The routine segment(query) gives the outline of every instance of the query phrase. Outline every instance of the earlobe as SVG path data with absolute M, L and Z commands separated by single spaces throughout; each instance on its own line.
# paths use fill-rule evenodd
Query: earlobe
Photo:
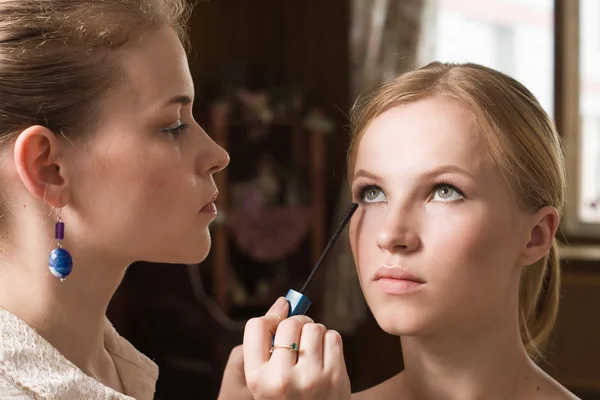
M 65 205 L 64 196 L 64 183 L 57 157 L 59 144 L 53 132 L 42 126 L 35 125 L 26 129 L 16 138 L 13 154 L 17 172 L 26 189 L 35 197 L 46 202 L 52 206 L 58 208 Z
M 542 208 L 532 215 L 532 219 L 533 223 L 530 232 L 528 240 L 522 254 L 522 265 L 530 265 L 543 258 L 549 252 L 555 237 L 559 223 L 559 214 L 555 207 L 548 206 Z

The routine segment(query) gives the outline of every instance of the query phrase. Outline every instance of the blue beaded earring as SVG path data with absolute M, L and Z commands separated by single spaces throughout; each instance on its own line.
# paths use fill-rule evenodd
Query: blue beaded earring
M 57 248 L 51 251 L 48 262 L 50 271 L 53 275 L 61 280 L 61 282 L 64 282 L 67 276 L 71 273 L 73 262 L 70 254 L 62 245 L 62 241 L 64 238 L 64 222 L 61 221 L 60 215 L 62 211 L 60 207 L 55 226 L 55 238 L 58 242 Z

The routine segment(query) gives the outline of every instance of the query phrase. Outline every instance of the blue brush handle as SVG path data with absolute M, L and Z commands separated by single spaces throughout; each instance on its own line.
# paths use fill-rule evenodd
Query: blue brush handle
M 307 311 L 311 304 L 311 301 L 305 296 L 299 292 L 292 289 L 289 289 L 285 297 L 288 302 L 289 307 L 288 310 L 288 317 L 296 315 L 304 315 Z M 272 341 L 271 346 L 275 345 L 274 344 L 274 337 L 272 337 Z
M 311 305 L 311 301 L 305 296 L 303 294 L 292 289 L 289 289 L 285 297 L 289 304 L 288 317 L 296 315 L 305 315 L 307 311 Z

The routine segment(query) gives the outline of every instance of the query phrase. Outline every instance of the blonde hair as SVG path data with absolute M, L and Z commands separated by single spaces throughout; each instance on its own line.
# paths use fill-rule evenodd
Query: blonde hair
M 417 70 L 406 73 L 385 84 L 371 97 L 356 103 L 353 109 L 351 141 L 347 159 L 350 178 L 354 172 L 359 143 L 369 124 L 378 116 L 391 108 L 437 95 L 450 99 L 471 112 L 480 129 L 494 162 L 498 165 L 502 175 L 512 188 L 522 208 L 533 212 L 545 206 L 554 206 L 560 214 L 565 201 L 566 183 L 564 159 L 559 137 L 553 124 L 532 93 L 513 78 L 492 69 L 475 64 L 452 64 L 435 62 Z M 537 358 L 553 327 L 558 312 L 560 285 L 560 271 L 556 240 L 549 254 L 537 262 L 523 269 L 519 291 L 520 330 L 523 344 L 531 358 Z

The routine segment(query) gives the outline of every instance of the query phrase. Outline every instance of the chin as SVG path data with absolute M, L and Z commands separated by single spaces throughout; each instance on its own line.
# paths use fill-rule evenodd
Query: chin
M 423 311 L 407 305 L 395 304 L 386 303 L 388 304 L 379 304 L 375 306 L 370 306 L 371 311 L 377 323 L 383 331 L 391 335 L 398 336 L 416 336 L 428 332 L 432 327 L 432 321 L 427 317 Z
M 191 241 L 181 241 L 182 245 L 185 243 L 185 248 L 182 248 L 180 254 L 185 255 L 185 260 L 180 263 L 187 264 L 197 264 L 203 262 L 208 256 L 211 249 L 211 237 L 208 228 L 199 234 L 197 234 L 196 240 Z
M 185 264 L 198 264 L 204 261 L 208 257 L 211 247 L 210 239 L 209 242 L 200 244 L 190 249 L 186 252 L 181 254 L 185 254 L 185 257 L 182 257 L 183 260 L 178 263 Z
M 202 240 L 197 240 L 192 242 L 188 241 L 172 242 L 173 244 L 178 243 L 178 245 L 171 245 L 167 251 L 159 254 L 155 253 L 151 262 L 171 264 L 197 264 L 203 262 L 207 257 L 211 248 L 211 241 L 209 235 L 203 235 Z
M 210 247 L 210 245 L 206 250 L 201 253 L 199 253 L 196 255 L 194 257 L 192 261 L 187 263 L 188 264 L 198 264 L 204 261 L 207 257 L 209 253 Z
M 388 318 L 376 318 L 375 319 L 382 330 L 387 333 L 391 335 L 398 336 L 412 336 L 417 335 L 420 331 L 417 326 L 407 321 L 400 322 L 396 319 Z
M 172 264 L 198 264 L 204 261 L 207 257 L 209 252 L 208 250 L 199 252 L 198 250 L 194 250 L 196 251 L 189 252 L 185 254 L 178 254 L 178 256 L 165 258 L 165 259 L 157 262 Z

